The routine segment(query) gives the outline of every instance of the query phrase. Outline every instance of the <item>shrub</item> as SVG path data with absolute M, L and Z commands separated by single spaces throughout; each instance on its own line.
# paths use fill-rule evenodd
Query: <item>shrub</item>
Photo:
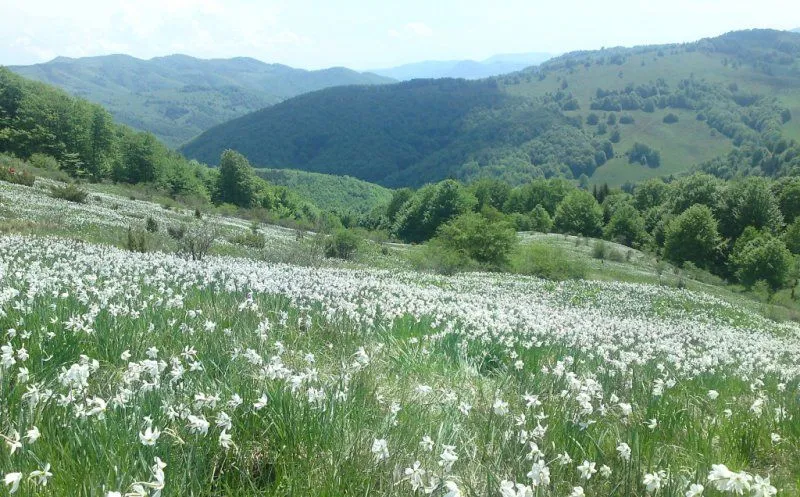
M 69 184 L 64 186 L 51 186 L 51 197 L 65 200 L 77 203 L 85 203 L 88 197 L 88 193 L 82 189 L 73 184 Z
M 202 224 L 198 224 L 186 229 L 182 237 L 178 240 L 178 254 L 196 261 L 201 261 L 208 253 L 217 237 L 217 233 L 212 227 Z
M 151 216 L 147 216 L 145 224 L 145 228 L 147 232 L 154 233 L 158 231 L 159 227 L 157 221 Z
M 256 249 L 263 249 L 266 245 L 266 239 L 263 234 L 255 231 L 252 231 L 238 234 L 231 238 L 231 242 L 240 245 Z
M 629 163 L 635 163 L 637 162 L 643 165 L 653 168 L 660 166 L 661 158 L 660 152 L 651 148 L 648 145 L 636 142 L 626 153 Z
M 130 251 L 144 253 L 148 252 L 149 243 L 148 242 L 147 232 L 140 229 L 134 229 L 128 226 L 126 238 L 124 245 L 126 249 Z
M 57 159 L 49 155 L 40 153 L 34 153 L 28 160 L 29 164 L 34 167 L 44 170 L 49 171 L 59 171 L 59 164 Z
M 678 123 L 679 119 L 677 115 L 673 113 L 668 113 L 668 114 L 664 116 L 663 121 L 664 123 L 669 124 Z
M 622 124 L 634 124 L 635 121 L 633 117 L 629 115 L 624 115 L 619 118 L 619 123 Z
M 603 260 L 607 258 L 609 251 L 609 246 L 605 241 L 601 240 L 597 240 L 593 245 L 592 250 L 592 257 Z
M 170 237 L 176 241 L 182 239 L 186 233 L 187 229 L 186 225 L 178 225 L 174 226 L 167 226 L 167 232 Z
M 535 276 L 547 279 L 556 280 L 578 279 L 585 278 L 588 272 L 588 266 L 584 260 L 572 260 L 566 257 L 562 251 L 555 247 L 541 243 L 533 243 L 521 247 L 512 259 L 512 268 L 515 273 Z
M 324 256 L 330 258 L 336 258 L 346 260 L 352 259 L 356 254 L 360 246 L 362 241 L 358 235 L 351 230 L 344 229 L 340 229 L 326 239 L 324 247 Z
M 443 245 L 440 240 L 434 239 L 423 245 L 409 254 L 409 259 L 411 263 L 417 270 L 422 271 L 445 275 L 451 275 L 466 271 L 476 269 L 476 263 L 462 252 Z
M 448 222 L 440 228 L 437 237 L 443 246 L 461 252 L 471 259 L 490 268 L 499 268 L 507 264 L 509 256 L 517 242 L 516 234 L 511 225 L 504 221 L 491 221 L 478 213 L 465 213 Z
M 29 187 L 34 185 L 35 180 L 35 176 L 27 171 L 22 170 L 11 167 L 0 166 L 0 181 L 4 181 Z

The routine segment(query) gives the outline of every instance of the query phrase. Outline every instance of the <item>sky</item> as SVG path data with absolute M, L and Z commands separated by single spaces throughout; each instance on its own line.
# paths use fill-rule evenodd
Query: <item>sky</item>
M 421 60 L 482 59 L 498 53 L 544 52 L 556 54 L 581 49 L 690 41 L 735 30 L 753 28 L 792 29 L 800 26 L 800 2 L 779 0 L 672 0 L 668 2 L 644 0 L 548 0 L 495 0 L 490 2 L 467 0 L 291 0 L 0 0 L 0 65 L 30 64 L 48 61 L 57 56 L 77 57 L 121 53 L 143 58 L 181 53 L 203 58 L 250 57 L 310 69 L 335 66 L 344 66 L 362 70 L 383 68 Z

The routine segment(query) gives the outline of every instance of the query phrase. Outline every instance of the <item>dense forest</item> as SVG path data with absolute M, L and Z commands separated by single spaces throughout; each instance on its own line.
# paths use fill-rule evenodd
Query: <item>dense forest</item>
M 742 175 L 786 176 L 796 171 L 798 129 L 791 117 L 800 100 L 800 71 L 796 71 L 800 35 L 767 30 L 734 33 L 690 44 L 614 49 L 570 54 L 522 72 L 479 81 L 447 80 L 421 80 L 372 88 L 356 87 L 333 88 L 303 95 L 210 129 L 181 149 L 189 157 L 212 163 L 226 147 L 240 150 L 257 166 L 298 169 L 351 176 L 391 187 L 416 186 L 448 178 L 470 181 L 482 177 L 496 177 L 518 185 L 536 177 L 555 177 L 621 185 L 628 181 L 683 173 L 702 163 L 707 172 L 726 178 Z

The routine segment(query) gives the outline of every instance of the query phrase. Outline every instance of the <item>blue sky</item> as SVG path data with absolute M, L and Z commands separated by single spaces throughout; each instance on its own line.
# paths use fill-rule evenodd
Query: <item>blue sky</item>
M 141 58 L 180 53 L 206 58 L 244 56 L 306 68 L 345 66 L 362 69 L 387 67 L 409 62 L 434 59 L 484 58 L 497 53 L 538 52 L 557 53 L 608 46 L 689 41 L 734 30 L 758 27 L 788 29 L 800 26 L 800 3 L 783 0 L 678 0 L 654 2 L 643 0 L 576 1 L 498 0 L 490 2 L 463 0 L 341 0 L 335 1 L 285 0 L 1 0 L 0 5 L 0 64 L 28 64 L 46 61 L 58 55 L 75 57 L 124 52 Z

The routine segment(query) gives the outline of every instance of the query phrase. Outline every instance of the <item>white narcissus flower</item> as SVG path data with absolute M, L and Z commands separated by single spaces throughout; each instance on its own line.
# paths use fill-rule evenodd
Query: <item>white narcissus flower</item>
M 616 449 L 621 459 L 627 462 L 630 461 L 631 455 L 631 450 L 630 446 L 626 443 L 623 442 L 618 445 Z
M 427 472 L 421 467 L 420 461 L 416 461 L 411 467 L 405 469 L 404 473 L 406 477 L 409 481 L 412 487 L 412 491 L 415 492 L 420 488 L 424 486 L 423 478 Z
M 34 444 L 41 436 L 39 429 L 35 426 L 34 425 L 31 429 L 27 430 L 26 434 L 24 438 L 31 444 Z
M 716 400 L 719 396 L 719 392 L 715 390 L 710 390 L 707 392 L 707 396 L 711 401 Z
M 666 475 L 663 471 L 657 471 L 657 472 L 645 474 L 642 482 L 644 486 L 645 485 L 647 492 L 651 493 L 656 492 L 661 489 L 662 484 L 664 479 Z
M 703 494 L 704 486 L 700 484 L 693 483 L 685 493 L 685 497 L 699 497 Z
M 233 444 L 232 436 L 227 432 L 227 429 L 223 429 L 219 436 L 218 441 L 219 441 L 219 445 L 225 449 L 230 449 Z
M 10 487 L 9 489 L 9 493 L 13 494 L 17 492 L 19 488 L 20 482 L 22 479 L 22 473 L 18 472 L 14 472 L 12 473 L 7 473 L 4 478 L 4 482 L 6 486 Z
M 432 451 L 434 446 L 434 442 L 429 435 L 425 435 L 419 444 L 421 448 L 425 451 L 430 452 Z
M 389 458 L 389 453 L 387 441 L 384 439 L 375 439 L 372 446 L 371 451 L 375 457 L 376 461 L 381 461 Z
M 507 415 L 509 411 L 508 408 L 508 403 L 499 398 L 494 401 L 493 407 L 493 411 L 495 415 L 499 416 L 503 416 Z
M 759 476 L 755 476 L 754 481 L 751 487 L 752 497 L 774 497 L 777 493 L 777 489 L 771 485 L 769 477 L 763 478 Z
M 577 487 L 573 487 L 572 492 L 571 492 L 569 497 L 585 497 L 585 493 L 583 487 L 579 486 L 575 486 Z
M 462 497 L 462 493 L 456 483 L 452 481 L 446 481 L 444 487 L 446 492 L 442 497 Z
M 29 479 L 35 480 L 36 485 L 44 487 L 47 486 L 48 481 L 53 475 L 50 471 L 51 466 L 48 462 L 41 469 L 32 471 L 29 475 Z
M 140 432 L 139 436 L 141 444 L 147 446 L 155 446 L 160 436 L 160 432 L 158 428 L 154 429 L 149 425 L 144 432 Z
M 580 474 L 581 478 L 585 480 L 589 480 L 596 472 L 597 474 L 596 466 L 596 462 L 591 462 L 585 459 L 583 462 L 577 469 Z

